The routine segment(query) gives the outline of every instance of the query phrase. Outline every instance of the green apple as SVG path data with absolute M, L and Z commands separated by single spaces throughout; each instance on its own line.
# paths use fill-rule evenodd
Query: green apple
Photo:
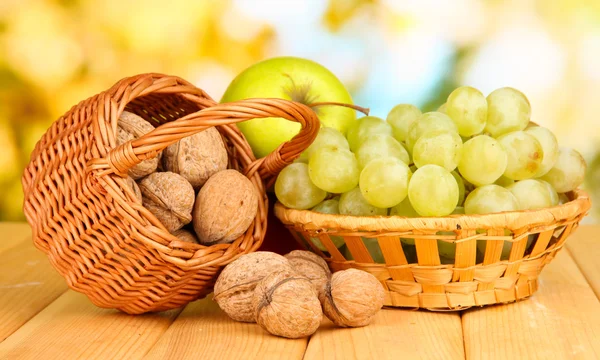
M 352 99 L 348 91 L 338 78 L 326 68 L 315 62 L 305 59 L 294 57 L 278 57 L 262 61 L 251 66 L 238 75 L 229 86 L 220 102 L 229 102 L 251 98 L 278 98 L 296 101 L 305 104 L 320 102 L 336 102 L 352 104 Z M 265 156 L 274 150 L 282 143 L 289 140 L 300 131 L 300 124 L 280 118 L 260 118 L 237 124 L 247 139 L 255 154 L 259 158 Z M 337 106 L 320 106 L 314 108 L 323 126 L 332 127 L 345 134 L 347 130 L 356 120 L 355 111 L 349 108 Z

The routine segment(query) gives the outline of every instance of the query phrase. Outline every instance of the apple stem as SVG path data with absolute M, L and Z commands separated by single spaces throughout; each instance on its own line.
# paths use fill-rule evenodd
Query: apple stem
M 325 106 L 329 105 L 338 106 L 348 107 L 363 113 L 363 114 L 368 115 L 370 110 L 369 108 L 365 108 L 360 106 L 351 104 L 334 102 L 317 102 L 315 103 L 311 103 L 306 105 L 312 108 L 312 107 Z

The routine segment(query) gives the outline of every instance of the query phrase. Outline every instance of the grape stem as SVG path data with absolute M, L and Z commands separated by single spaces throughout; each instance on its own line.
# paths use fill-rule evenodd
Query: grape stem
M 369 108 L 365 108 L 357 105 L 344 103 L 332 102 L 314 102 L 316 103 L 311 103 L 306 105 L 312 108 L 320 106 L 325 106 L 329 105 L 346 107 L 351 108 L 360 112 L 368 116 L 369 114 L 370 109 Z

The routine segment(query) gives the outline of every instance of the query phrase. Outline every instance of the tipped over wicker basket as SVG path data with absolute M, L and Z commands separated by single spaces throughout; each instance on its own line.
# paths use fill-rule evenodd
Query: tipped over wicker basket
M 325 258 L 334 271 L 355 268 L 369 272 L 378 278 L 386 290 L 385 306 L 423 308 L 434 310 L 460 310 L 468 307 L 511 302 L 527 298 L 535 292 L 538 286 L 538 276 L 545 265 L 550 262 L 590 208 L 590 200 L 585 192 L 578 190 L 568 194 L 571 201 L 562 205 L 544 209 L 483 215 L 456 215 L 445 217 L 406 218 L 397 216 L 381 217 L 360 217 L 324 214 L 306 210 L 295 210 L 284 207 L 280 202 L 275 205 L 275 214 L 291 232 L 299 243 Z M 437 242 L 455 243 L 454 260 L 442 262 Z M 345 255 L 331 241 L 334 236 L 343 238 L 347 251 Z M 512 243 L 508 259 L 502 259 L 502 250 L 506 241 Z M 384 263 L 375 263 L 372 253 L 381 253 Z M 485 242 L 485 251 L 478 254 L 478 241 L 480 246 Z M 328 252 L 322 252 L 316 244 L 320 243 Z M 414 245 L 407 245 L 410 241 L 400 239 L 414 239 Z
M 254 251 L 261 245 L 266 230 L 267 198 L 263 181 L 271 179 L 313 141 L 318 132 L 319 122 L 314 112 L 306 106 L 288 101 L 271 99 L 254 99 L 219 105 L 204 92 L 183 79 L 159 74 L 143 74 L 121 80 L 111 88 L 76 105 L 53 124 L 36 146 L 22 179 L 25 196 L 24 212 L 33 230 L 33 239 L 36 247 L 45 252 L 53 265 L 66 279 L 71 288 L 87 295 L 95 305 L 107 308 L 116 308 L 128 313 L 141 313 L 175 308 L 208 294 L 220 269 L 243 254 Z M 252 182 L 260 196 L 258 213 L 249 229 L 232 243 L 206 246 L 182 242 L 168 232 L 152 213 L 145 209 L 130 189 L 124 177 L 128 169 L 145 159 L 157 156 L 158 152 L 179 140 L 213 126 L 217 127 L 228 147 L 229 167 L 242 171 Z M 247 142 L 234 123 L 259 117 L 280 117 L 301 123 L 302 129 L 296 137 L 265 158 L 256 160 Z M 155 130 L 136 140 L 116 146 L 117 121 L 124 110 L 132 112 L 158 126 Z

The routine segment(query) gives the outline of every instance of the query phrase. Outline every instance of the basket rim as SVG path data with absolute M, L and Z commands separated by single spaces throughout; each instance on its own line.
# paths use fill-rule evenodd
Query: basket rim
M 588 193 L 581 189 L 577 189 L 567 194 L 571 200 L 564 204 L 541 209 L 516 211 L 476 215 L 453 215 L 442 217 L 423 217 L 411 218 L 399 216 L 361 216 L 326 214 L 316 212 L 309 210 L 299 210 L 287 208 L 278 201 L 274 207 L 274 212 L 278 219 L 286 225 L 300 227 L 305 230 L 338 229 L 353 231 L 390 232 L 412 231 L 435 232 L 442 230 L 450 231 L 463 230 L 492 229 L 509 229 L 517 232 L 524 231 L 529 228 L 554 224 L 563 221 L 584 216 L 591 207 L 591 203 Z

